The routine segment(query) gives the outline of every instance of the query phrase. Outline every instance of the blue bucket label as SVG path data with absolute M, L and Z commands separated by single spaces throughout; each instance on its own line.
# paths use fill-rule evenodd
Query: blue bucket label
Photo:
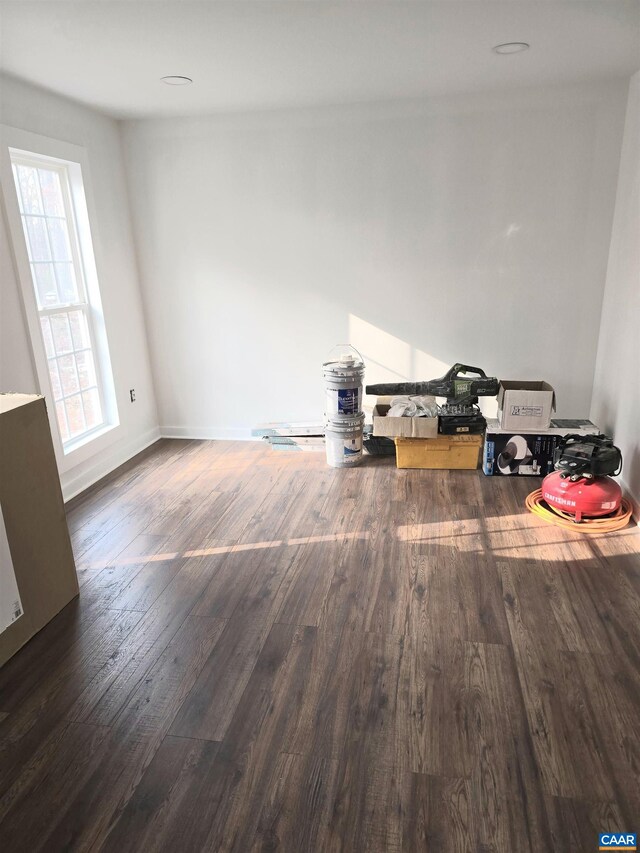
M 357 438 L 349 439 L 345 439 L 343 443 L 343 451 L 344 457 L 350 459 L 361 455 L 362 451 L 362 436 L 358 436 Z
M 337 410 L 339 414 L 356 414 L 359 410 L 359 398 L 358 389 L 342 389 L 337 392 L 338 399 L 337 402 Z

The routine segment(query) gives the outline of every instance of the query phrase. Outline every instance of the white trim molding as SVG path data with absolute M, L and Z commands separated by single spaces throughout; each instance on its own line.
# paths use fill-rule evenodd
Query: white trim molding
M 102 453 L 97 456 L 95 464 L 89 466 L 85 463 L 77 467 L 83 469 L 77 473 L 75 467 L 60 476 L 64 502 L 69 501 L 131 458 L 159 440 L 161 436 L 159 428 L 155 427 L 114 450 L 110 453 Z
M 160 437 L 167 438 L 192 439 L 205 440 L 221 440 L 262 441 L 260 437 L 253 436 L 249 428 L 194 427 L 160 426 Z

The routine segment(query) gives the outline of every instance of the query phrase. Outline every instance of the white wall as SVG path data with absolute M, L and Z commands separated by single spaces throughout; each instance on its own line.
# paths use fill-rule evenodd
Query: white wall
M 617 195 L 606 279 L 594 382 L 592 419 L 612 436 L 622 450 L 624 467 L 621 480 L 636 501 L 636 512 L 640 509 L 640 216 L 640 71 L 631 78 L 619 174 Z
M 86 108 L 13 79 L 2 76 L 0 83 L 0 119 L 4 124 L 82 146 L 87 149 L 97 218 L 91 225 L 97 261 L 102 260 L 98 271 L 121 425 L 106 436 L 74 453 L 73 467 L 61 469 L 61 479 L 66 499 L 128 458 L 158 436 L 157 415 L 137 273 L 118 123 Z M 39 392 L 19 287 L 12 259 L 5 217 L 0 218 L 0 272 L 2 276 L 0 296 L 0 391 Z M 129 400 L 129 388 L 136 388 L 137 400 L 133 405 Z
M 240 435 L 261 420 L 312 419 L 322 414 L 321 362 L 333 344 L 349 340 L 362 348 L 368 364 L 367 381 L 434 377 L 456 360 L 475 364 L 502 378 L 545 378 L 557 387 L 558 415 L 588 416 L 589 412 L 628 81 L 384 105 L 124 123 L 124 143 L 161 427 L 172 435 Z

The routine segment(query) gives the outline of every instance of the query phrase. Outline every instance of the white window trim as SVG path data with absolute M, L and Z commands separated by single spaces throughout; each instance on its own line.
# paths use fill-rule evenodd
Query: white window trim
M 80 310 L 86 317 L 90 346 L 85 349 L 93 354 L 97 388 L 103 420 L 99 425 L 82 433 L 77 438 L 62 442 L 65 455 L 99 435 L 112 426 L 105 403 L 103 371 L 94 328 L 94 313 L 87 286 L 83 251 L 77 231 L 77 215 L 73 203 L 68 164 L 58 164 L 51 158 L 30 154 L 10 148 L 12 165 L 22 165 L 37 168 L 44 166 L 57 172 L 60 179 L 71 253 L 75 272 L 79 298 L 78 302 L 47 307 L 38 307 L 37 296 L 35 301 L 39 319 L 43 317 L 58 314 L 70 309 Z M 64 400 L 75 395 L 63 395 L 56 403 Z
M 0 124 L 0 174 L 4 207 L 11 239 L 15 268 L 20 285 L 24 315 L 29 334 L 33 366 L 39 385 L 39 390 L 51 403 L 47 407 L 56 457 L 60 473 L 64 473 L 95 456 L 120 438 L 120 426 L 106 330 L 107 320 L 104 315 L 98 283 L 98 269 L 102 267 L 88 160 L 86 149 L 76 145 Z M 69 183 L 79 240 L 83 247 L 89 247 L 93 251 L 82 253 L 81 264 L 89 310 L 92 314 L 96 365 L 101 381 L 101 394 L 105 423 L 63 447 L 58 426 L 46 354 L 41 333 L 39 315 L 11 164 L 10 149 L 29 153 L 29 159 L 61 160 L 70 173 L 75 169 L 80 180 L 74 180 L 71 173 Z

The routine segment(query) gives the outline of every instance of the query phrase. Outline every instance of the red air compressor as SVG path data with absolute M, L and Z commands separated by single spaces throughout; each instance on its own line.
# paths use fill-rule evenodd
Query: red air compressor
M 620 473 L 622 466 L 621 452 L 613 443 L 612 439 L 603 435 L 593 436 L 567 435 L 554 452 L 554 466 L 556 470 L 543 479 L 542 488 L 528 495 L 526 502 L 528 509 L 546 520 L 564 527 L 575 529 L 579 525 L 582 532 L 603 532 L 620 528 L 626 525 L 631 513 L 629 504 L 623 499 L 620 487 L 609 475 L 615 476 Z

